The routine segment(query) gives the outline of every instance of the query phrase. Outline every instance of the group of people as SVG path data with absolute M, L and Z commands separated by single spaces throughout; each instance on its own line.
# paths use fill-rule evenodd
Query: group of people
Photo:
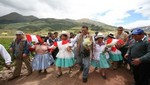
M 12 52 L 15 59 L 16 64 L 15 65 L 15 69 L 13 73 L 13 75 L 9 80 L 15 79 L 16 78 L 20 76 L 22 63 L 24 62 L 26 65 L 28 70 L 28 74 L 26 75 L 30 75 L 33 71 L 37 71 L 41 74 L 42 70 L 46 73 L 48 73 L 46 69 L 52 65 L 55 65 L 57 68 L 57 73 L 56 77 L 58 78 L 62 76 L 63 72 L 62 73 L 62 68 L 69 68 L 69 72 L 67 73 L 71 73 L 74 65 L 77 64 L 80 66 L 80 71 L 83 71 L 82 79 L 84 83 L 86 83 L 88 79 L 88 75 L 90 66 L 91 64 L 95 69 L 100 69 L 100 73 L 102 77 L 102 78 L 107 79 L 105 71 L 106 69 L 111 67 L 111 64 L 114 70 L 115 70 L 120 66 L 118 65 L 127 64 L 132 68 L 135 81 L 135 85 L 148 85 L 150 77 L 150 42 L 148 42 L 148 36 L 146 36 L 144 31 L 143 30 L 139 28 L 133 29 L 130 35 L 125 32 L 123 27 L 118 27 L 116 37 L 113 33 L 109 33 L 106 37 L 103 33 L 99 32 L 95 32 L 95 35 L 91 35 L 88 30 L 89 29 L 86 25 L 81 27 L 81 32 L 76 35 L 76 36 L 72 33 L 70 33 L 66 31 L 62 31 L 62 32 L 58 38 L 58 32 L 52 33 L 54 34 L 49 33 L 47 38 L 43 42 L 39 42 L 32 45 L 30 45 L 26 39 L 25 40 L 24 33 L 21 31 L 17 31 L 16 36 L 16 38 L 12 43 L 10 47 L 11 52 Z M 29 52 L 34 52 L 34 57 L 32 61 L 32 63 L 29 56 Z

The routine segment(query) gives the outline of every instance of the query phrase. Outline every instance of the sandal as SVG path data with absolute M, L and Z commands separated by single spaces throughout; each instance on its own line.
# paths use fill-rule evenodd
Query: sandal
M 71 74 L 72 72 L 73 71 L 69 71 L 68 74 Z
M 62 73 L 59 74 L 58 73 L 56 77 L 58 78 L 62 76 Z
M 100 76 L 104 79 L 108 78 L 104 75 L 105 76 Z

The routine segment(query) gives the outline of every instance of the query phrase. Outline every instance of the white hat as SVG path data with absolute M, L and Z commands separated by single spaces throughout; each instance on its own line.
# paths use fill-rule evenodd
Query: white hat
M 21 31 L 16 31 L 16 34 L 25 34 Z
M 103 33 L 101 33 L 99 32 L 96 37 L 97 38 L 104 38 L 104 37 Z
M 68 38 L 70 36 L 68 32 L 66 31 L 62 31 L 60 36 L 64 34 L 67 35 Z

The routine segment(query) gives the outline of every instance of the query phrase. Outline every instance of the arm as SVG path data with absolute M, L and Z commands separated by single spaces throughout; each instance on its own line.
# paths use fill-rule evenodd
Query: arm
M 150 62 L 150 43 L 148 42 L 146 43 L 147 51 L 147 52 L 144 56 L 140 57 L 140 61 L 143 62 Z
M 29 42 L 25 41 L 24 42 L 23 54 L 27 54 L 25 55 L 29 54 L 29 48 L 28 50 L 29 46 L 28 48 L 28 43 Z
M 50 45 L 49 40 L 48 38 L 46 41 L 48 45 Z
M 9 64 L 13 61 L 11 61 L 11 57 L 3 45 L 0 44 L 0 53 L 3 58 L 4 58 L 6 65 L 11 65 Z
M 78 35 L 76 36 L 75 37 L 70 44 L 71 47 L 73 47 L 77 41 L 78 39 Z
M 147 52 L 145 55 L 139 58 L 134 59 L 132 60 L 132 64 L 137 65 L 141 64 L 143 62 L 150 62 L 150 43 L 146 42 Z

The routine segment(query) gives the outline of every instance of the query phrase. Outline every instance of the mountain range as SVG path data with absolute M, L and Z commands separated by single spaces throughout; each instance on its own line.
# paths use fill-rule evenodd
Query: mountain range
M 53 31 L 68 30 L 72 29 L 75 30 L 79 28 L 84 25 L 88 26 L 91 30 L 97 31 L 114 30 L 115 26 L 111 26 L 104 23 L 99 22 L 84 18 L 84 19 L 77 20 L 67 19 L 63 19 L 47 18 L 38 18 L 34 16 L 30 15 L 32 16 L 24 16 L 18 13 L 14 12 L 9 14 L 8 14 L 0 17 L 0 29 L 14 29 L 18 30 L 29 31 L 33 32 L 43 30 Z
M 74 32 L 77 32 L 81 27 L 81 26 L 85 25 L 89 27 L 91 29 L 89 30 L 96 31 L 103 31 L 107 32 L 108 31 L 112 31 L 117 30 L 114 28 L 118 28 L 117 27 L 105 24 L 105 23 L 100 22 L 92 20 L 85 18 L 77 20 L 67 19 L 63 19 L 47 18 L 38 18 L 32 15 L 28 16 L 25 16 L 15 12 L 13 12 L 11 13 L 0 17 L 0 30 L 20 30 L 28 32 L 36 32 L 44 30 L 49 31 L 55 31 L 70 30 Z M 144 29 L 146 28 L 144 27 L 143 27 Z M 147 30 L 149 30 L 148 28 Z

